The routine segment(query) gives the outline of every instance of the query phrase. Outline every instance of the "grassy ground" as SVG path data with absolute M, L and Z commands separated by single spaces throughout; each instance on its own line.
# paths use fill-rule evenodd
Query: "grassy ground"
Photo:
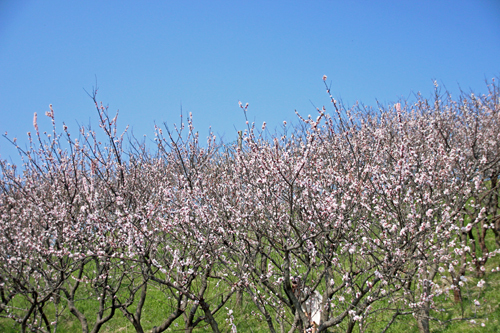
M 500 332 L 500 272 L 492 272 L 490 271 L 500 265 L 500 257 L 494 257 L 487 264 L 488 273 L 484 279 L 486 282 L 484 288 L 477 288 L 478 279 L 470 277 L 463 291 L 463 304 L 455 304 L 453 300 L 453 294 L 440 296 L 439 304 L 446 310 L 440 313 L 435 312 L 431 313 L 443 322 L 431 321 L 431 331 L 437 333 L 466 332 Z M 238 308 L 232 303 L 227 306 L 234 309 L 234 319 L 239 332 L 268 332 L 267 326 L 264 321 L 256 320 L 257 312 L 253 303 L 249 300 L 244 298 L 242 305 Z M 159 324 L 168 314 L 163 305 L 163 292 L 151 290 L 148 296 L 142 322 L 144 329 L 149 330 Z M 102 327 L 101 332 L 135 332 L 131 323 L 126 320 L 121 312 L 117 312 L 114 318 Z M 409 333 L 418 332 L 415 319 L 411 316 L 400 316 L 387 332 L 402 332 Z M 63 312 L 57 332 L 81 332 L 80 323 L 67 310 Z M 0 332 L 11 333 L 20 332 L 20 325 L 6 318 L 0 318 Z M 226 332 L 230 331 L 229 325 L 226 321 L 227 313 L 223 308 L 217 317 L 221 331 Z M 78 305 L 80 310 L 86 313 L 94 313 L 97 305 L 90 301 L 81 301 Z M 184 322 L 181 316 L 167 332 L 178 332 L 183 331 Z M 195 332 L 212 332 L 208 324 L 202 322 L 195 330 Z M 372 324 L 366 331 L 380 331 L 376 324 Z M 478 308 L 473 303 L 476 298 L 481 304 Z M 448 321 L 452 319 L 459 319 L 464 317 L 465 320 Z M 355 331 L 359 331 L 358 327 Z
M 441 321 L 431 321 L 431 331 L 436 333 L 469 332 L 500 332 L 500 271 L 496 271 L 500 264 L 500 255 L 489 259 L 486 265 L 485 285 L 480 289 L 476 284 L 481 280 L 475 277 L 473 272 L 468 272 L 467 281 L 462 290 L 463 303 L 455 303 L 452 294 L 442 295 L 435 301 L 443 311 L 432 311 L 432 315 Z M 264 320 L 259 320 L 259 313 L 251 300 L 244 294 L 242 305 L 236 306 L 235 296 L 225 306 L 234 310 L 234 321 L 239 332 L 267 332 L 268 328 Z M 146 331 L 150 331 L 155 325 L 159 325 L 170 313 L 165 301 L 165 296 L 161 290 L 150 288 L 143 313 L 142 324 Z M 99 332 L 135 332 L 131 323 L 125 318 L 121 312 L 117 313 Z M 394 332 L 417 333 L 418 329 L 415 320 L 411 315 L 399 316 L 387 332 Z M 62 312 L 57 332 L 81 332 L 80 322 L 66 309 Z M 98 305 L 96 301 L 90 300 L 79 300 L 77 307 L 87 315 L 90 322 L 95 321 L 92 315 L 96 312 Z M 0 332 L 11 333 L 20 332 L 20 325 L 9 318 L 0 318 Z M 221 332 L 230 332 L 230 326 L 227 320 L 227 311 L 224 307 L 216 316 Z M 381 320 L 380 324 L 373 322 L 367 327 L 366 332 L 380 332 L 391 315 L 382 313 L 378 315 Z M 184 327 L 184 321 L 182 315 L 166 332 L 182 332 Z M 203 321 L 195 328 L 194 332 L 211 332 L 210 326 Z M 342 332 L 343 328 L 332 328 L 329 332 Z M 53 316 L 54 309 L 48 308 L 48 316 Z M 488 240 L 492 249 L 494 240 L 491 236 Z M 480 306 L 474 305 L 474 300 L 480 301 Z M 359 327 L 355 327 L 355 332 L 360 332 Z

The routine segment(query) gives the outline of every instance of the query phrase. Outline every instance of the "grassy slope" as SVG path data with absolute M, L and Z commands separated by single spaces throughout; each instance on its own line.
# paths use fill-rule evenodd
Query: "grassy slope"
M 500 266 L 500 256 L 489 259 L 486 266 L 488 273 L 484 279 L 486 283 L 482 289 L 477 287 L 478 279 L 469 276 L 467 283 L 463 290 L 463 304 L 454 304 L 452 295 L 441 296 L 439 303 L 446 310 L 442 313 L 432 313 L 444 321 L 454 318 L 459 318 L 463 308 L 464 317 L 469 320 L 449 322 L 445 324 L 440 324 L 436 322 L 431 322 L 431 330 L 436 333 L 467 332 L 500 332 L 500 272 L 490 272 L 494 268 Z M 243 305 L 238 308 L 231 304 L 227 305 L 235 310 L 234 318 L 239 332 L 267 332 L 267 325 L 262 321 L 256 326 L 256 309 L 252 302 L 244 299 Z M 142 322 L 145 329 L 149 330 L 160 323 L 161 319 L 166 317 L 167 312 L 162 306 L 162 292 L 151 290 L 146 305 Z M 124 318 L 121 312 L 117 312 L 114 318 L 103 327 L 100 332 L 134 332 L 133 326 Z M 410 315 L 398 319 L 391 327 L 389 332 L 404 332 L 409 333 L 418 332 L 415 321 Z M 77 332 L 81 331 L 79 323 L 69 312 L 65 310 L 57 332 Z M 0 332 L 19 332 L 19 325 L 8 319 L 0 318 Z M 80 301 L 79 308 L 86 313 L 94 313 L 97 305 L 90 301 Z M 229 332 L 229 325 L 225 322 L 226 311 L 222 310 L 217 317 L 222 331 Z M 167 332 L 182 331 L 183 321 L 182 317 L 175 322 L 179 325 L 171 327 Z M 210 327 L 203 323 L 198 326 L 195 332 L 211 332 Z M 478 309 L 473 303 L 474 299 L 479 300 L 481 304 Z M 380 331 L 373 325 L 368 328 L 368 331 Z M 483 322 L 485 326 L 481 326 Z
M 446 323 L 431 322 L 431 331 L 437 333 L 466 332 L 500 332 L 500 271 L 491 272 L 500 266 L 500 255 L 488 260 L 486 267 L 485 284 L 483 288 L 477 287 L 477 283 L 480 279 L 475 278 L 473 272 L 469 272 L 467 284 L 462 288 L 463 304 L 454 304 L 452 293 L 440 296 L 436 301 L 445 311 L 441 312 L 435 312 L 431 314 Z M 259 314 L 255 306 L 245 294 L 241 307 L 236 307 L 234 296 L 226 307 L 234 309 L 234 318 L 239 332 L 268 332 L 267 326 L 265 322 L 258 319 Z M 150 287 L 143 315 L 142 324 L 146 331 L 161 323 L 162 319 L 167 317 L 169 313 L 164 301 L 164 294 L 159 290 Z M 118 311 L 113 319 L 103 326 L 100 332 L 135 332 L 132 324 Z M 387 332 L 403 332 L 407 333 L 418 332 L 416 322 L 412 316 L 400 316 Z M 62 314 L 57 332 L 81 332 L 80 322 L 66 310 Z M 89 316 L 88 321 L 92 322 L 90 315 L 96 312 L 98 306 L 96 301 L 88 300 L 80 300 L 77 307 Z M 0 332 L 20 332 L 20 325 L 7 318 L 0 318 Z M 221 332 L 229 332 L 230 328 L 227 320 L 227 311 L 224 307 L 216 316 Z M 390 317 L 380 313 L 383 324 L 372 323 L 368 328 L 368 332 L 379 332 Z M 172 326 L 166 332 L 178 332 L 183 331 L 184 322 L 181 316 L 176 322 L 177 326 Z M 203 322 L 195 329 L 195 332 L 211 332 L 210 326 Z M 495 248 L 493 236 L 491 232 L 488 238 L 488 248 Z M 475 299 L 481 303 L 480 307 L 476 307 L 473 303 Z M 466 320 L 458 320 L 445 322 L 453 318 L 466 318 Z M 53 309 L 48 309 L 48 314 L 53 315 Z M 341 331 L 332 328 L 332 332 Z M 359 327 L 354 330 L 359 332 Z

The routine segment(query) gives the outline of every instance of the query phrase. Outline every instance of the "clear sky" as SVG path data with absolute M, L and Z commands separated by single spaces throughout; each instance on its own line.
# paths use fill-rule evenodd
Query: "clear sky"
M 10 138 L 17 137 L 22 146 L 27 142 L 26 132 L 33 131 L 33 113 L 37 111 L 41 129 L 50 130 L 50 121 L 43 115 L 52 103 L 58 124 L 65 122 L 72 132 L 77 132 L 78 124 L 97 126 L 97 114 L 84 89 L 91 90 L 97 76 L 98 100 L 109 105 L 111 111 L 120 110 L 119 128 L 129 124 L 135 136 L 152 138 L 154 124 L 178 123 L 181 105 L 184 113 L 193 112 L 195 126 L 205 137 L 209 127 L 226 142 L 233 141 L 238 130 L 246 126 L 237 102 L 249 103 L 249 119 L 259 126 L 266 120 L 270 131 L 281 126 L 283 120 L 296 123 L 295 109 L 304 115 L 316 113 L 311 103 L 331 111 L 321 77 L 327 75 L 334 96 L 348 106 L 358 101 L 366 105 L 375 105 L 377 101 L 391 103 L 419 92 L 428 97 L 432 96 L 434 78 L 456 96 L 460 88 L 465 91 L 486 92 L 485 81 L 500 76 L 500 0 L 436 0 L 402 1 L 348 0 L 188 1 L 51 1 L 0 0 L 0 133 L 8 132 Z M 16 154 L 6 139 L 0 137 L 0 159 L 15 158 Z

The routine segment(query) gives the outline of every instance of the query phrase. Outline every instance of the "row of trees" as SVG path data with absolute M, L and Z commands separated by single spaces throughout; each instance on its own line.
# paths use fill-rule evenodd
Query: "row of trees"
M 428 332 L 441 296 L 450 294 L 457 303 L 462 301 L 461 285 L 469 274 L 484 278 L 486 261 L 500 250 L 499 174 L 500 170 L 500 93 L 494 82 L 485 96 L 463 95 L 458 100 L 436 93 L 433 103 L 418 96 L 415 103 L 403 102 L 376 110 L 357 106 L 347 110 L 338 105 L 331 95 L 332 115 L 323 107 L 316 116 L 300 117 L 301 125 L 274 136 L 250 123 L 234 144 L 218 144 L 213 134 L 201 145 L 190 116 L 179 128 L 155 128 L 155 150 L 118 132 L 116 121 L 92 94 L 100 119 L 100 132 L 82 128 L 76 139 L 64 124 L 62 133 L 57 131 L 52 108 L 46 114 L 53 124 L 52 133 L 40 133 L 35 113 L 33 134 L 26 149 L 18 147 L 24 162 L 20 168 L 1 161 L 0 198 L 0 316 L 15 320 L 23 331 L 56 332 L 68 312 L 78 320 L 83 332 L 97 332 L 121 311 L 139 333 L 147 329 L 142 318 L 150 298 L 159 299 L 165 317 L 157 318 L 151 332 L 162 332 L 179 322 L 187 333 L 202 323 L 214 332 L 235 331 L 240 324 L 233 315 L 243 301 L 253 302 L 255 314 L 246 320 L 265 321 L 269 332 L 324 331 L 338 327 L 343 331 L 387 331 L 399 316 L 413 315 L 421 332 Z M 310 302 L 319 299 L 319 319 L 312 319 Z M 83 302 L 93 302 L 95 311 L 83 310 Z M 486 239 L 494 234 L 495 244 L 488 247 Z M 246 117 L 248 106 L 240 105 Z

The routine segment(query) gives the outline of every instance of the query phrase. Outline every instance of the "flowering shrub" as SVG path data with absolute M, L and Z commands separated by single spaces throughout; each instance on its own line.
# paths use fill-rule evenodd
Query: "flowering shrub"
M 54 332 L 67 310 L 80 322 L 83 332 L 97 332 L 120 311 L 139 333 L 144 331 L 142 315 L 151 288 L 162 292 L 166 318 L 157 318 L 153 332 L 161 332 L 183 319 L 186 333 L 204 321 L 217 333 L 225 322 L 233 333 L 239 324 L 231 306 L 245 298 L 255 305 L 255 318 L 265 321 L 268 331 L 322 331 L 337 325 L 349 332 L 357 327 L 362 331 L 382 320 L 385 332 L 399 316 L 413 315 L 421 332 L 429 332 L 433 311 L 439 311 L 439 296 L 453 293 L 455 302 L 462 302 L 462 289 L 471 273 L 481 279 L 476 286 L 483 289 L 486 261 L 497 253 L 500 245 L 499 185 L 500 163 L 500 104 L 498 88 L 493 82 L 488 95 L 441 99 L 437 89 L 434 104 L 420 97 L 412 104 L 404 102 L 376 110 L 364 108 L 343 109 L 330 94 L 333 113 L 322 107 L 314 117 L 297 114 L 302 124 L 295 132 L 270 138 L 265 136 L 265 122 L 260 132 L 249 122 L 234 145 L 217 145 L 213 134 L 201 146 L 190 115 L 186 123 L 172 129 L 156 127 L 154 153 L 131 139 L 129 150 L 124 149 L 125 132 L 119 135 L 116 121 L 93 95 L 105 140 L 90 129 L 81 128 L 78 139 L 72 136 L 64 124 L 62 135 L 56 131 L 53 108 L 46 114 L 54 126 L 50 134 L 40 133 L 36 113 L 34 119 L 35 135 L 28 134 L 30 144 L 26 151 L 18 147 L 24 162 L 22 169 L 1 161 L 0 198 L 0 268 L 1 316 L 14 319 L 24 331 Z M 96 313 L 82 310 L 82 298 L 95 304 Z M 495 236 L 495 246 L 486 245 L 489 233 Z M 245 116 L 249 106 L 240 104 Z

